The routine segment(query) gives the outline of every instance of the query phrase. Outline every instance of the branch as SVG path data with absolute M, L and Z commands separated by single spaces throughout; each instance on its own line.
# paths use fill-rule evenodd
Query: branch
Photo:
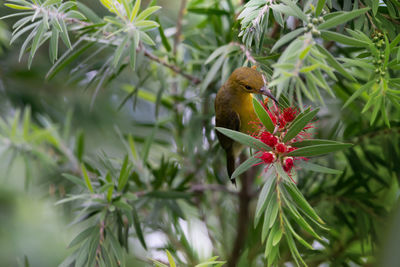
M 177 48 L 180 42 L 180 38 L 182 31 L 182 22 L 187 0 L 181 0 L 181 3 L 179 12 L 177 20 L 176 28 L 176 32 L 174 38 L 173 55 L 176 56 L 177 50 Z
M 202 193 L 206 191 L 227 192 L 225 193 L 227 193 L 235 195 L 238 195 L 238 192 L 228 189 L 225 185 L 213 184 L 195 184 L 191 186 L 190 191 L 190 192 L 197 193 Z
M 100 237 L 98 245 L 96 249 L 96 266 L 99 266 L 99 263 L 101 255 L 101 247 L 104 241 L 104 235 L 105 223 L 103 219 L 100 223 L 100 227 L 99 231 Z
M 231 44 L 237 46 L 242 50 L 246 57 L 248 61 L 255 65 L 258 65 L 258 63 L 252 55 L 250 50 L 249 50 L 245 47 L 246 46 L 242 44 L 237 42 L 231 42 Z
M 201 81 L 200 79 L 185 72 L 177 66 L 169 63 L 159 58 L 153 54 L 143 46 L 139 46 L 141 47 L 138 47 L 138 51 L 143 51 L 145 56 L 154 61 L 168 68 L 169 68 L 176 73 L 184 77 L 189 80 L 194 84 L 196 85 L 202 82 Z
M 247 235 L 250 218 L 249 210 L 249 206 L 252 198 L 251 187 L 253 183 L 255 175 L 256 169 L 253 168 L 247 171 L 241 176 L 242 186 L 240 193 L 238 194 L 239 200 L 239 209 L 237 225 L 237 234 L 232 252 L 227 264 L 228 267 L 236 267 L 241 255 L 243 247 L 244 247 Z M 245 157 L 242 153 L 241 162 L 245 161 Z

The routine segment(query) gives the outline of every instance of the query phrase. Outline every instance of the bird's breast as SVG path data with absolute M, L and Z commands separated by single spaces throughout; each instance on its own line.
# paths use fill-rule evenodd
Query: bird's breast
M 257 127 L 258 118 L 255 113 L 253 106 L 252 99 L 252 94 L 248 94 L 245 96 L 238 100 L 240 101 L 235 101 L 232 106 L 235 111 L 239 114 L 241 124 L 240 125 L 240 131 L 247 134 L 253 134 L 258 130 Z

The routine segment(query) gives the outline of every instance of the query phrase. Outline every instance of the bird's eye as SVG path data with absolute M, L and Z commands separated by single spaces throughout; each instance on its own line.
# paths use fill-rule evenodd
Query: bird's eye
M 248 85 L 245 86 L 246 90 L 252 90 L 252 88 Z

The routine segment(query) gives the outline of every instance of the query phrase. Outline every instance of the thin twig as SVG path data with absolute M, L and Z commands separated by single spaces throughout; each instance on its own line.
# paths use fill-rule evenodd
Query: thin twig
M 250 50 L 245 47 L 246 46 L 242 44 L 237 42 L 231 42 L 231 44 L 237 46 L 242 50 L 246 57 L 248 61 L 255 65 L 258 65 L 258 63 L 252 55 Z
M 375 29 L 377 28 L 375 24 L 374 23 L 372 18 L 368 12 L 366 12 L 366 14 L 370 22 L 374 29 Z M 365 8 L 366 6 L 359 0 L 360 7 Z
M 169 63 L 159 58 L 153 54 L 143 46 L 139 46 L 141 47 L 137 49 L 140 51 L 143 51 L 145 56 L 154 61 L 168 68 L 169 68 L 176 73 L 184 77 L 189 80 L 194 84 L 196 85 L 202 82 L 201 81 L 199 78 L 198 78 L 185 72 L 177 66 Z
M 194 184 L 196 185 L 192 185 L 190 191 L 196 193 L 201 193 L 207 191 L 225 192 L 230 194 L 237 195 L 238 195 L 238 192 L 228 189 L 225 185 L 213 184 Z
M 180 38 L 182 33 L 182 25 L 183 17 L 187 1 L 188 0 L 181 0 L 180 10 L 179 10 L 176 27 L 176 32 L 174 38 L 173 55 L 177 56 L 176 55 L 177 51 L 177 48 L 180 42 Z
M 103 219 L 100 223 L 100 227 L 99 231 L 100 237 L 96 251 L 96 266 L 99 266 L 99 264 L 98 264 L 100 260 L 101 254 L 101 247 L 104 241 L 104 234 L 105 224 Z

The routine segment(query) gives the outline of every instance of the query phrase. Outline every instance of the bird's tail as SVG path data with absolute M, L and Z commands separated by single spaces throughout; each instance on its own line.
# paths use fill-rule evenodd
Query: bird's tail
M 227 171 L 230 178 L 235 170 L 235 159 L 233 151 L 231 149 L 226 152 L 227 166 Z M 236 187 L 236 183 L 235 179 L 231 179 L 231 181 Z

